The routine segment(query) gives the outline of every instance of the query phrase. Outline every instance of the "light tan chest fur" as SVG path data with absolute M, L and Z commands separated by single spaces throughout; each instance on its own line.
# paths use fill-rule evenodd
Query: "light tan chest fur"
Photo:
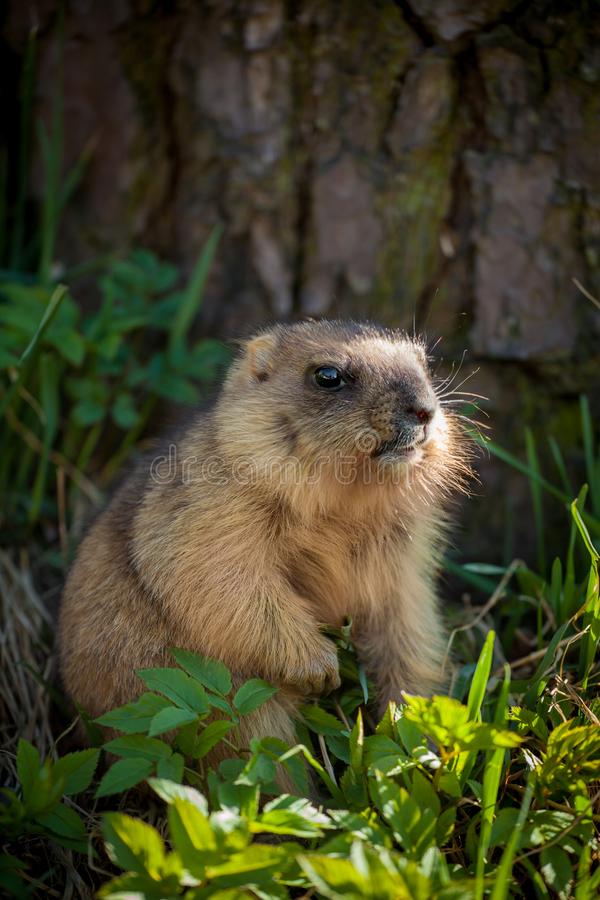
M 324 517 L 289 530 L 282 543 L 282 559 L 293 589 L 311 603 L 316 617 L 321 623 L 340 626 L 347 617 L 359 622 L 369 617 L 389 598 L 397 593 L 398 582 L 409 577 L 411 547 L 411 538 L 397 522 L 386 522 L 384 527 L 373 522 L 358 523 L 333 517 Z

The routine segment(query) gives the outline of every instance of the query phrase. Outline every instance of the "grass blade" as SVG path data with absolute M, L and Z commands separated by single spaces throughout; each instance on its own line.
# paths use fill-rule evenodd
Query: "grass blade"
M 468 704 L 469 716 L 472 720 L 481 721 L 481 710 L 492 665 L 495 636 L 495 632 L 492 630 L 487 634 L 473 677 L 468 697 Z
M 477 852 L 475 896 L 476 900 L 483 898 L 485 868 L 496 810 L 498 794 L 504 759 L 506 752 L 503 748 L 487 752 L 483 779 L 481 813 L 482 821 Z M 511 674 L 509 665 L 505 663 L 504 670 L 504 678 L 494 717 L 494 723 L 500 727 L 504 727 L 506 722 L 506 714 Z
M 34 360 L 41 341 L 45 333 L 55 316 L 67 292 L 66 286 L 58 285 L 53 292 L 39 324 L 32 338 L 19 359 L 17 378 L 13 382 L 0 401 L 0 416 L 4 414 L 5 410 L 9 407 L 20 385 Z
M 487 635 L 476 666 L 470 686 L 467 704 L 470 720 L 481 721 L 481 710 L 492 666 L 495 637 L 495 632 L 491 629 Z M 462 784 L 466 782 L 474 765 L 477 756 L 477 752 L 464 752 L 457 757 L 454 769 Z
M 600 515 L 600 482 L 597 477 L 597 465 L 594 452 L 594 433 L 589 403 L 587 396 L 583 395 L 580 398 L 580 405 L 584 453 L 587 481 L 589 486 L 592 509 L 595 515 Z
M 534 436 L 530 429 L 526 427 L 525 432 L 526 453 L 529 467 L 536 477 L 529 478 L 529 482 L 533 507 L 538 569 L 543 576 L 546 572 L 545 531 L 543 516 L 543 503 L 542 488 L 540 482 L 542 478 Z
M 60 365 L 58 359 L 50 353 L 43 353 L 39 358 L 39 376 L 41 405 L 44 415 L 44 433 L 41 453 L 31 496 L 28 517 L 30 523 L 37 521 L 42 504 L 44 493 L 50 451 L 58 429 L 59 419 L 59 385 Z
M 491 895 L 491 900 L 505 900 L 509 895 L 509 889 L 514 859 L 519 840 L 526 822 L 534 790 L 534 776 L 530 772 L 523 798 L 515 826 L 510 836 L 499 865 L 495 873 L 494 884 Z
M 583 617 L 583 627 L 586 632 L 583 639 L 580 651 L 579 675 L 582 680 L 582 688 L 586 689 L 590 672 L 595 659 L 597 649 L 600 642 L 600 592 L 598 566 L 600 558 L 578 509 L 578 501 L 574 500 L 571 506 L 572 515 L 590 555 L 590 567 L 586 592 L 585 605 L 585 611 Z
M 205 285 L 212 262 L 221 236 L 223 229 L 220 225 L 214 227 L 202 250 L 173 322 L 169 337 L 168 350 L 170 357 L 173 362 L 180 358 L 184 350 L 185 340 L 191 324 L 201 305 Z
M 21 356 L 19 362 L 19 368 L 22 369 L 32 359 L 37 348 L 47 329 L 54 318 L 67 292 L 67 287 L 64 285 L 58 285 L 54 290 L 38 326 L 31 340 Z
M 580 511 L 579 506 L 580 498 L 576 498 L 571 504 L 571 511 L 573 518 L 582 537 L 587 550 L 591 558 L 593 563 L 597 564 L 600 556 L 593 543 Z
M 564 489 L 568 496 L 573 496 L 574 490 L 570 479 L 568 475 L 562 452 L 556 440 L 553 436 L 548 436 L 548 442 L 552 456 L 558 471 Z
M 474 434 L 474 440 L 491 453 L 531 480 L 535 480 L 547 493 L 564 503 L 567 508 L 570 504 L 572 497 L 558 488 L 511 453 L 487 438 L 484 442 Z M 588 526 L 596 534 L 600 536 L 600 518 L 588 513 L 582 513 L 582 517 Z
M 494 592 L 497 586 L 497 582 L 478 573 L 470 570 L 465 566 L 456 562 L 450 558 L 446 556 L 443 568 L 451 574 L 457 576 L 467 583 L 488 595 Z

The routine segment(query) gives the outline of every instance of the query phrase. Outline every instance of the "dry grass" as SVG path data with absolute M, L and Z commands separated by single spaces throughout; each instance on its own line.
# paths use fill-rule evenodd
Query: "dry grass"
M 43 758 L 54 753 L 55 740 L 52 727 L 49 695 L 46 685 L 52 684 L 56 676 L 56 661 L 52 646 L 53 621 L 49 609 L 50 603 L 46 602 L 38 592 L 34 584 L 29 558 L 24 554 L 19 558 L 5 551 L 0 552 L 0 782 L 5 786 L 14 787 L 17 783 L 15 757 L 19 737 L 25 737 L 38 748 Z M 57 589 L 51 589 L 51 596 L 55 595 Z
M 12 553 L 2 550 L 0 557 L 0 785 L 14 789 L 18 783 L 15 758 L 19 738 L 24 737 L 36 746 L 43 758 L 57 756 L 57 745 L 69 724 L 53 701 L 53 697 L 61 701 L 57 689 L 57 662 L 53 644 L 55 621 L 53 613 L 60 585 L 56 582 L 41 593 L 36 588 L 32 559 L 25 553 Z M 91 900 L 95 893 L 93 885 L 87 883 L 75 866 L 75 860 L 71 852 L 51 843 L 34 838 L 20 842 L 19 856 L 31 865 L 30 872 L 37 877 L 30 879 L 34 897 L 57 897 L 66 900 Z

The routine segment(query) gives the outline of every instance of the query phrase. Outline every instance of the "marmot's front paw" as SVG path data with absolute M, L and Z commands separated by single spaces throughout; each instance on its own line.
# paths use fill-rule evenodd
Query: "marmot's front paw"
M 284 679 L 286 683 L 306 694 L 321 694 L 330 692 L 341 685 L 336 647 L 331 641 L 324 638 L 317 642 L 298 648 L 298 654 L 285 673 Z M 300 657 L 299 653 L 300 649 L 304 650 L 304 654 Z

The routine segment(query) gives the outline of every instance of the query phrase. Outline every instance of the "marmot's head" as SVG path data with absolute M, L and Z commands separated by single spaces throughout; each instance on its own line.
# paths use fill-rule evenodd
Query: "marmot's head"
M 460 431 L 444 411 L 430 377 L 425 346 L 401 333 L 366 324 L 328 321 L 275 326 L 248 341 L 228 376 L 216 414 L 220 442 L 230 461 L 237 457 L 239 473 L 254 467 L 259 476 L 286 482 L 295 479 L 329 489 L 331 478 L 340 485 L 401 485 L 443 491 L 456 486 L 465 469 L 464 452 L 460 450 Z

